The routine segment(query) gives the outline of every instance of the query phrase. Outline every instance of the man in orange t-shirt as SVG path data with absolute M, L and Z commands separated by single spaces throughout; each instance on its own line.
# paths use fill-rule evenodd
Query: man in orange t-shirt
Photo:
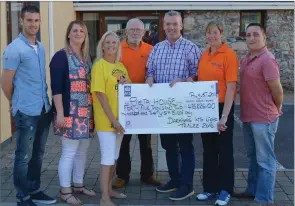
M 122 57 L 121 61 L 124 65 L 128 71 L 128 74 L 130 78 L 132 83 L 145 83 L 146 67 L 147 60 L 150 53 L 153 47 L 150 45 L 141 41 L 144 34 L 144 23 L 139 19 L 135 18 L 131 19 L 127 22 L 126 29 L 127 38 L 121 43 L 122 49 Z M 139 134 L 138 137 L 140 143 L 141 165 L 141 171 L 140 173 L 142 182 L 149 185 L 158 186 L 163 183 L 157 180 L 153 177 L 154 170 L 154 166 L 152 154 L 151 143 L 151 134 Z M 120 188 L 124 186 L 128 183 L 130 176 L 131 166 L 130 153 L 130 143 L 132 135 L 124 135 L 117 164 L 116 170 L 117 178 L 114 180 L 113 185 L 114 188 Z

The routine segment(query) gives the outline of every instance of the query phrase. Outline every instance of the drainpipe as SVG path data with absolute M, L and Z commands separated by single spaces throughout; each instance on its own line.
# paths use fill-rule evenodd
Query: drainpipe
M 54 54 L 54 40 L 53 25 L 53 6 L 52 1 L 49 1 L 49 45 L 50 61 L 53 56 Z

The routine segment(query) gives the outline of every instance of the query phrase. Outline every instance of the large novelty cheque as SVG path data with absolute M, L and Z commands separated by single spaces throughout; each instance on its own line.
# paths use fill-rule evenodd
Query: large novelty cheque
M 218 114 L 218 86 L 216 81 L 207 81 L 205 82 L 187 82 L 177 83 L 171 88 L 168 83 L 155 84 L 151 87 L 147 84 L 131 84 L 119 85 L 119 120 L 122 126 L 125 128 L 126 134 L 154 134 L 177 133 L 194 133 L 217 132 Z

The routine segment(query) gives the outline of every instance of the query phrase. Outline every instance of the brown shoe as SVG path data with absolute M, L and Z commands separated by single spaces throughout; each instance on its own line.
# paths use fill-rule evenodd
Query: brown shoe
M 256 197 L 254 195 L 244 192 L 239 193 L 233 192 L 232 195 L 232 197 L 241 198 L 246 198 L 253 199 Z
M 112 185 L 113 188 L 116 189 L 122 188 L 125 187 L 125 186 L 127 183 L 125 180 L 117 177 L 117 178 L 114 179 Z
M 149 178 L 144 180 L 142 179 L 141 178 L 141 182 L 148 185 L 156 186 L 159 186 L 163 184 L 163 182 L 159 180 L 158 180 L 153 176 L 149 177 Z

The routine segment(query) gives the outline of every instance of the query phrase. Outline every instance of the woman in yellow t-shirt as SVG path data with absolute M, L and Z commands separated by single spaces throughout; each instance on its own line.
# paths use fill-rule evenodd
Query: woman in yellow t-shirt
M 126 195 L 112 190 L 111 180 L 115 169 L 115 163 L 118 158 L 121 144 L 124 132 L 124 129 L 118 120 L 118 83 L 122 84 L 130 82 L 130 80 L 126 69 L 123 64 L 119 62 L 121 58 L 121 47 L 119 37 L 113 32 L 106 32 L 102 37 L 97 46 L 97 60 L 92 67 L 91 78 L 91 90 L 93 98 L 95 128 L 97 132 L 101 153 L 100 180 L 102 195 L 100 201 L 100 205 L 106 205 L 111 206 L 115 205 L 110 198 L 119 198 L 121 199 L 126 198 Z

